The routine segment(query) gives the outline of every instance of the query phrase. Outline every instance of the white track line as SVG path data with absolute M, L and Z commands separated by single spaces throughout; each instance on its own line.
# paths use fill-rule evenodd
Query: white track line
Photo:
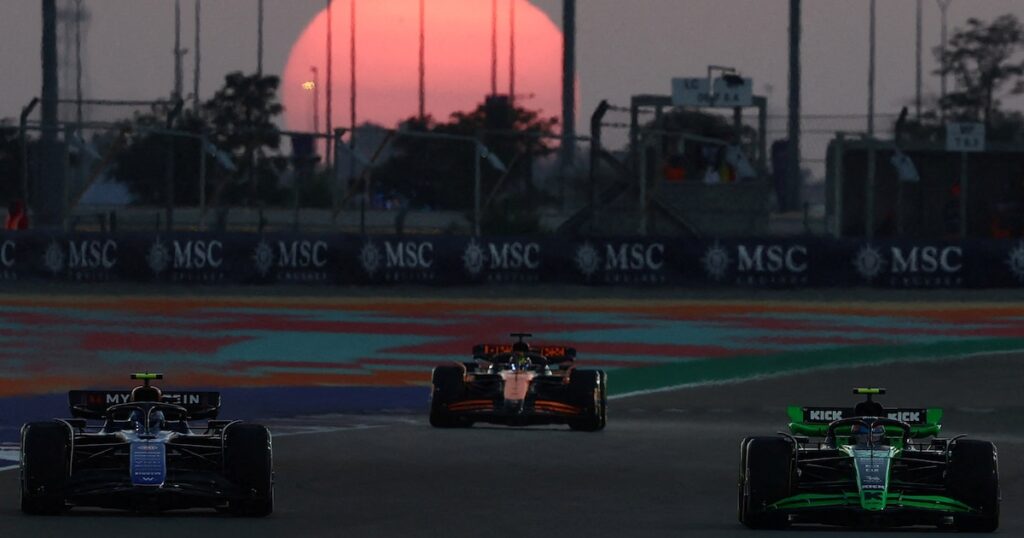
M 756 380 L 776 378 L 820 370 L 855 368 L 906 362 L 924 362 L 967 359 L 976 357 L 1012 355 L 1023 353 L 1024 349 L 1010 350 L 986 352 L 978 352 L 956 355 L 918 357 L 902 357 L 883 360 L 867 363 L 840 365 L 833 364 L 816 367 L 798 369 L 768 374 L 761 374 L 745 377 L 739 377 L 730 379 L 709 381 L 700 381 L 657 388 L 640 390 L 609 396 L 607 400 L 615 400 L 705 386 L 730 385 Z
M 301 431 L 297 431 L 281 433 L 272 433 L 274 438 L 304 435 L 332 433 L 346 431 L 355 431 L 384 428 L 388 426 L 382 425 L 366 425 L 360 424 L 360 425 L 337 427 L 312 427 L 306 428 Z

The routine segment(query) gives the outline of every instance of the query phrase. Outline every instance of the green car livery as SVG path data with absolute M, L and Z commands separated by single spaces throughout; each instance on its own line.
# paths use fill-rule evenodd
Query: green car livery
M 931 525 L 969 531 L 993 532 L 998 526 L 1000 500 L 997 451 L 993 443 L 960 437 L 940 438 L 942 410 L 937 408 L 886 408 L 872 398 L 885 393 L 885 389 L 861 388 L 853 392 L 867 397 L 854 408 L 789 406 L 789 432 L 774 436 L 749 437 L 742 440 L 738 487 L 738 515 L 741 522 L 750 528 L 779 528 L 801 523 L 872 527 Z

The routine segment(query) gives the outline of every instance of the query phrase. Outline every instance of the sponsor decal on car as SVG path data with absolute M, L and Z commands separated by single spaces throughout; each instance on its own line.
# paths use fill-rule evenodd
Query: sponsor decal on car
M 844 411 L 839 409 L 818 409 L 814 410 L 807 410 L 806 417 L 808 421 L 821 422 L 831 422 L 837 420 L 842 419 Z

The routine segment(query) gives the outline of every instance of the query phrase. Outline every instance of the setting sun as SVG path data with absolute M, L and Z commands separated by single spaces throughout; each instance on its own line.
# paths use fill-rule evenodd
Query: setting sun
M 372 122 L 392 128 L 400 120 L 416 115 L 418 110 L 419 0 L 356 1 L 357 122 Z M 473 109 L 491 89 L 491 2 L 476 0 L 427 0 L 425 19 L 426 113 L 444 121 L 452 112 Z M 542 110 L 546 115 L 557 116 L 560 109 L 561 60 L 561 31 L 545 14 L 527 0 L 498 0 L 498 93 L 507 94 L 509 90 L 509 29 L 510 2 L 515 1 L 515 90 L 520 103 L 529 108 Z M 295 41 L 283 73 L 282 90 L 287 124 L 290 129 L 307 130 L 312 128 L 313 96 L 306 87 L 310 67 L 318 67 L 322 85 L 326 85 L 326 9 L 315 16 Z M 332 117 L 334 126 L 347 126 L 349 122 L 350 20 L 350 0 L 334 0 L 332 7 L 333 23 L 333 82 Z M 326 99 L 326 91 L 320 91 L 320 99 Z

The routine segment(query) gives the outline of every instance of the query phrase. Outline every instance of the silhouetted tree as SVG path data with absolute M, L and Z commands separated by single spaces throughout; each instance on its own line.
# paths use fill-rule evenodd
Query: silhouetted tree
M 264 156 L 264 149 L 277 150 L 280 143 L 280 135 L 274 121 L 283 109 L 278 101 L 277 90 L 280 80 L 276 77 L 232 73 L 226 76 L 224 86 L 197 111 L 185 110 L 172 126 L 174 131 L 198 135 L 206 133 L 210 142 L 219 150 L 230 157 L 235 170 L 228 170 L 212 156 L 204 153 L 207 175 L 207 198 L 211 205 L 230 203 L 281 203 L 287 195 L 278 184 L 277 176 L 271 168 L 274 157 Z M 121 129 L 128 133 L 125 148 L 117 153 L 112 168 L 112 176 L 127 185 L 137 204 L 148 205 L 164 202 L 164 171 L 167 164 L 166 144 L 173 144 L 174 157 L 175 205 L 196 205 L 199 200 L 200 141 L 193 137 L 171 136 L 165 133 L 168 106 L 163 104 L 120 124 Z
M 897 135 L 905 139 L 943 144 L 945 135 L 943 120 L 986 123 L 986 136 L 989 141 L 1015 141 L 1024 136 L 1024 116 L 1020 112 L 1003 110 L 1001 106 L 1001 97 L 1024 93 L 1024 26 L 1013 14 L 999 16 L 990 24 L 975 18 L 968 19 L 966 27 L 956 29 L 947 44 L 945 59 L 939 46 L 933 50 L 940 67 L 934 73 L 952 75 L 955 87 L 945 98 L 937 97 L 929 103 L 920 120 L 913 118 L 895 126 Z
M 948 117 L 971 119 L 989 124 L 994 112 L 1000 108 L 1000 96 L 1006 89 L 1010 95 L 1024 93 L 1024 81 L 1020 80 L 1024 72 L 1024 59 L 1020 56 L 1024 48 L 1024 27 L 1015 15 L 1007 14 L 996 18 L 990 25 L 976 18 L 968 19 L 966 27 L 957 29 L 949 41 L 945 58 L 940 47 L 934 51 L 941 66 L 937 73 L 951 75 L 956 83 L 955 91 L 948 93 L 939 105 Z
M 473 207 L 474 181 L 474 147 L 470 142 L 403 136 L 399 134 L 393 143 L 394 156 L 373 170 L 373 182 L 384 194 L 392 194 L 404 199 L 414 207 L 459 210 L 466 210 Z M 530 159 L 549 154 L 553 151 L 551 140 L 558 119 L 542 117 L 539 112 L 520 107 L 510 107 L 502 129 L 487 129 L 495 125 L 494 118 L 488 118 L 486 106 L 482 104 L 471 112 L 453 112 L 448 122 L 436 122 L 431 116 L 424 119 L 412 118 L 400 123 L 400 131 L 425 132 L 473 137 L 477 137 L 508 166 L 516 165 L 510 174 L 520 178 L 529 176 Z M 485 162 L 481 162 L 483 196 L 490 192 L 503 174 Z M 504 185 L 515 184 L 510 178 Z

